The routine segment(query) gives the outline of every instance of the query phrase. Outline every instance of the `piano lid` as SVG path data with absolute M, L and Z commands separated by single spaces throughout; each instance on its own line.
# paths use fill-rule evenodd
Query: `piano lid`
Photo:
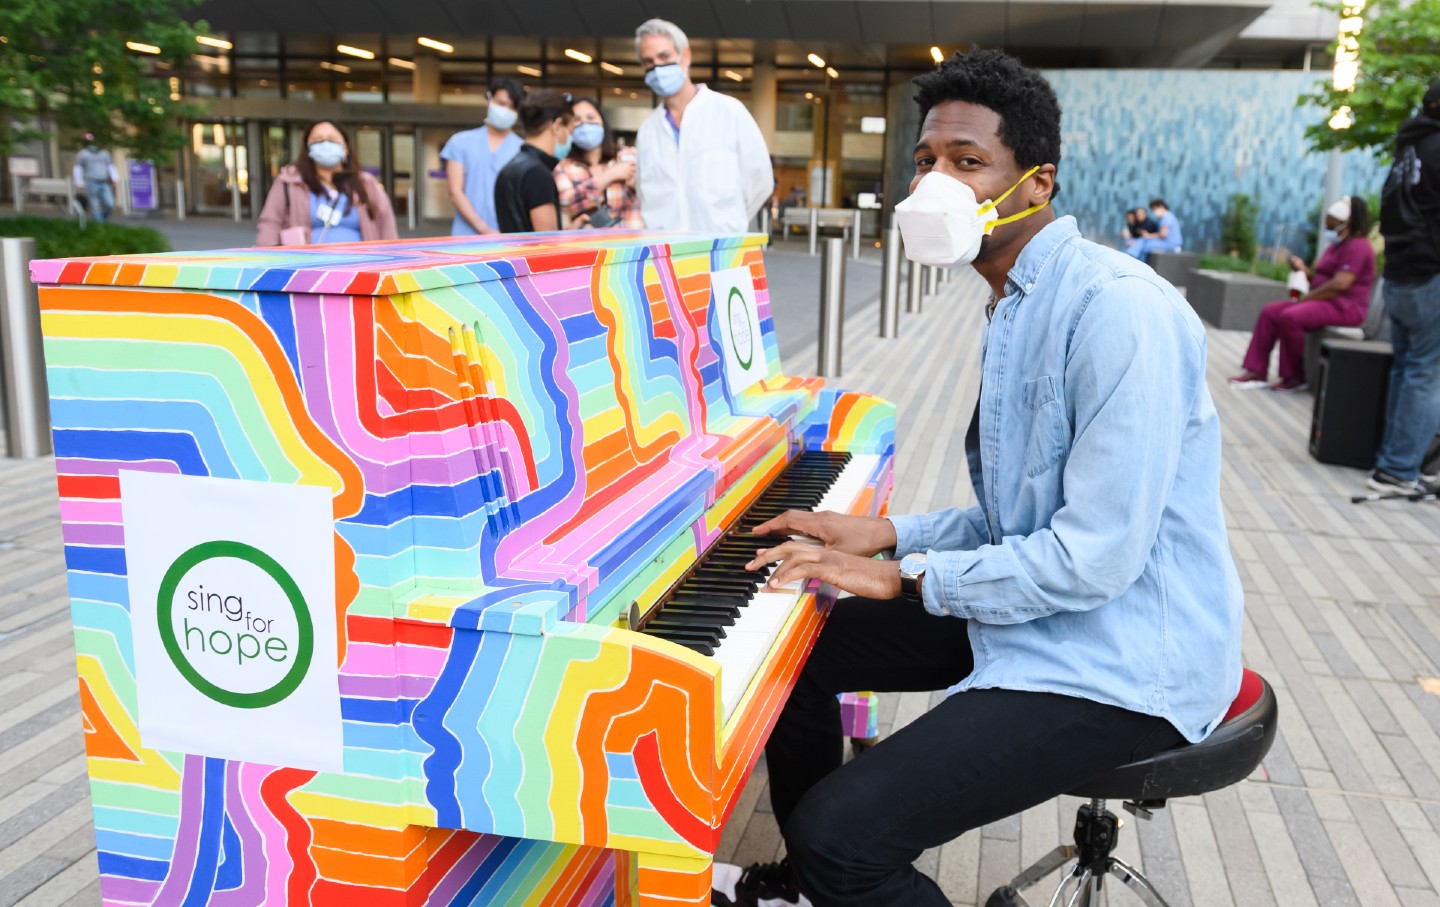
M 617 263 L 645 256 L 660 257 L 707 254 L 716 249 L 762 246 L 767 240 L 762 234 L 715 235 L 654 231 L 587 231 L 424 238 L 383 242 L 349 243 L 31 261 L 31 278 L 36 284 L 100 285 L 236 291 L 312 293 L 377 296 L 441 288 L 593 265 L 598 250 Z

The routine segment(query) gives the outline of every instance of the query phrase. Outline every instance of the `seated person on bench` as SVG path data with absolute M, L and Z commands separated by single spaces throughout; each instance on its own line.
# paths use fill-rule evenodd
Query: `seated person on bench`
M 1125 250 L 1126 254 L 1148 263 L 1150 254 L 1156 252 L 1179 252 L 1183 247 L 1183 238 L 1180 222 L 1162 198 L 1155 198 L 1150 201 L 1150 211 L 1154 218 L 1154 222 L 1147 222 L 1147 227 L 1141 230 L 1138 238 L 1128 243 Z
M 1278 382 L 1270 388 L 1286 394 L 1307 388 L 1305 369 L 1305 333 L 1329 326 L 1352 326 L 1364 323 L 1376 274 L 1375 254 L 1369 240 L 1370 218 L 1365 199 L 1345 197 L 1332 204 L 1324 214 L 1328 244 L 1311 271 L 1298 256 L 1290 256 L 1290 269 L 1305 272 L 1310 289 L 1297 298 L 1274 301 L 1262 309 L 1242 363 L 1242 372 L 1228 380 L 1233 387 L 1244 389 L 1266 387 L 1271 352 L 1279 343 Z
M 896 209 L 908 256 L 926 265 L 973 266 L 994 291 L 985 332 L 981 395 L 964 443 L 979 506 L 885 519 L 790 511 L 761 527 L 777 544 L 759 551 L 750 569 L 776 563 L 770 584 L 817 577 L 852 595 L 837 601 L 766 746 L 771 801 L 789 853 L 785 861 L 748 868 L 716 866 L 714 903 L 801 902 L 802 894 L 818 905 L 950 905 L 939 886 L 912 865 L 923 851 L 1059 795 L 1124 763 L 1206 737 L 1227 711 L 1239 688 L 1242 593 L 1229 548 L 1220 499 L 1221 429 L 1205 379 L 1206 331 L 1172 286 L 1129 257 L 1080 238 L 1073 217 L 1057 218 L 1049 203 L 1059 190 L 1060 109 L 1046 78 L 999 51 L 957 54 L 917 80 L 921 124 L 910 197 Z M 849 690 L 930 691 L 948 688 L 953 694 L 932 710 L 843 765 L 843 734 L 836 694 Z M 790 533 L 811 536 L 821 545 L 784 540 Z

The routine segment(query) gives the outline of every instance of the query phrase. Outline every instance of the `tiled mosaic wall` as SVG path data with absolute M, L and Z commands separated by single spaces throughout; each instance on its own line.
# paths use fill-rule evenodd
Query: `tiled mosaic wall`
M 1163 195 L 1182 221 L 1187 249 L 1201 251 L 1219 249 L 1221 218 L 1231 195 L 1242 191 L 1260 203 L 1256 237 L 1262 246 L 1296 244 L 1307 229 L 1323 194 L 1327 155 L 1308 150 L 1302 131 L 1322 114 L 1295 106 L 1295 99 L 1321 75 L 1296 71 L 1178 71 L 1066 70 L 1047 73 L 1060 98 L 1063 118 L 1060 213 L 1075 215 L 1086 236 L 1116 245 L 1125 209 Z M 1385 168 L 1368 154 L 1346 154 L 1343 191 L 1356 194 L 1379 193 Z

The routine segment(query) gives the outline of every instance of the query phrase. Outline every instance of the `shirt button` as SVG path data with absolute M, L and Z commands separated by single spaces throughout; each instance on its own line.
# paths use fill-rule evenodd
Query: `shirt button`
M 1033 292 L 1033 283 L 1027 283 L 1024 289 L 1028 292 Z

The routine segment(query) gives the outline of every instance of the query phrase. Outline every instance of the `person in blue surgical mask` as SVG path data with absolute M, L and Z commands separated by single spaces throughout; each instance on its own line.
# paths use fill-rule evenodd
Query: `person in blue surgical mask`
M 637 190 L 646 228 L 721 233 L 744 233 L 773 193 L 775 182 L 770 156 L 759 127 L 741 101 L 690 81 L 691 55 L 686 35 L 673 22 L 652 18 L 636 30 L 636 54 L 645 70 L 645 82 L 662 102 L 644 121 L 637 136 L 638 163 Z
M 588 213 L 591 227 L 640 229 L 645 225 L 639 211 L 635 187 L 636 151 L 618 144 L 594 98 L 575 98 L 572 107 L 574 123 L 570 153 L 555 167 L 554 176 L 563 217 L 572 219 Z
M 457 236 L 496 233 L 498 229 L 494 200 L 496 176 L 520 150 L 524 140 L 513 131 L 525 93 L 523 85 L 514 77 L 498 76 L 491 81 L 487 96 L 488 106 L 483 126 L 457 133 L 445 144 L 440 156 L 445 165 L 450 198 L 455 211 L 451 234 Z
M 396 223 L 389 195 L 375 177 L 361 169 L 345 130 L 331 120 L 317 120 L 303 128 L 304 146 L 295 161 L 282 169 L 271 188 L 258 221 L 256 246 L 293 245 L 397 239 Z

